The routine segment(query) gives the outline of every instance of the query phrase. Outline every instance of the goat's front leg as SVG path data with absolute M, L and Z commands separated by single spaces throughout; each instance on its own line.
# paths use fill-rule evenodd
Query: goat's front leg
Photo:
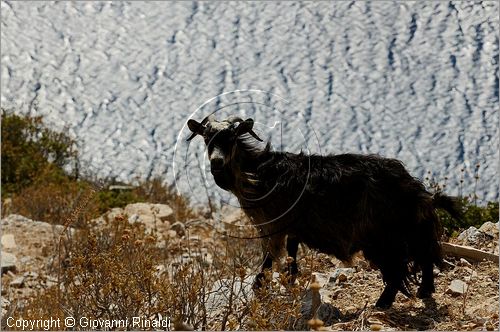
M 256 276 L 253 286 L 253 290 L 254 288 L 256 290 L 261 288 L 262 287 L 265 280 L 265 270 L 272 270 L 272 258 L 270 253 L 266 252 L 265 254 L 261 272 Z
M 286 247 L 288 256 L 287 259 L 287 269 L 290 276 L 291 276 L 290 283 L 293 284 L 299 271 L 298 268 L 297 259 L 297 255 L 299 244 L 300 243 L 296 236 L 288 235 L 287 240 Z

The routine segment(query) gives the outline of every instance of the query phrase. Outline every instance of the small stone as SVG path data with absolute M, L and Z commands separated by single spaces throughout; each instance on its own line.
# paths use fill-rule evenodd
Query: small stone
M 13 249 L 17 247 L 14 235 L 12 234 L 4 234 L 3 236 L 2 234 L 1 241 L 2 247 L 5 249 Z
M 478 277 L 478 273 L 475 271 L 469 268 L 467 271 L 469 274 L 469 275 L 465 277 L 465 280 L 468 281 L 472 279 L 476 279 Z
M 370 326 L 370 330 L 375 331 L 380 331 L 382 328 L 383 327 L 379 324 L 371 324 Z
M 450 284 L 446 292 L 448 294 L 455 296 L 462 295 L 466 292 L 468 287 L 466 283 L 460 280 L 456 279 L 450 283 Z
M 336 288 L 333 292 L 332 290 L 331 297 L 333 299 L 337 299 L 340 294 L 342 290 L 340 288 Z
M 449 269 L 453 269 L 455 266 L 456 265 L 451 262 L 445 259 L 443 259 L 443 263 L 444 267 L 448 268 Z
M 22 276 L 18 277 L 17 277 L 10 282 L 10 286 L 16 288 L 22 288 L 24 285 L 24 277 Z
M 37 279 L 39 275 L 37 272 L 29 271 L 24 273 L 24 277 L 32 279 Z
M 2 252 L 1 255 L 1 272 L 4 273 L 8 271 L 12 271 L 15 272 L 16 270 L 16 266 L 17 260 L 16 256 L 10 253 L 6 252 Z
M 329 279 L 329 283 L 334 283 L 336 282 L 341 283 L 346 282 L 349 278 L 353 276 L 355 269 L 353 268 L 338 268 L 334 270 Z
M 179 222 L 176 222 L 171 225 L 171 230 L 174 230 L 180 238 L 181 237 L 185 235 L 185 226 L 183 223 Z
M 50 287 L 54 286 L 58 284 L 58 281 L 56 277 L 49 276 L 48 275 L 45 281 L 45 283 L 46 287 Z
M 27 256 L 20 258 L 20 263 L 24 265 L 25 264 L 29 263 L 32 259 L 30 256 Z
M 471 266 L 472 264 L 470 262 L 463 258 L 460 258 L 460 264 L 463 266 Z
M 339 275 L 337 279 L 339 283 L 343 283 L 343 282 L 347 281 L 348 278 L 347 277 L 344 273 L 343 273 L 339 274 Z
M 1 305 L 1 314 L 4 318 L 7 313 L 7 309 L 10 305 L 10 301 L 6 300 L 3 296 L 1 299 L 2 304 Z M 3 291 L 3 288 L 2 289 Z

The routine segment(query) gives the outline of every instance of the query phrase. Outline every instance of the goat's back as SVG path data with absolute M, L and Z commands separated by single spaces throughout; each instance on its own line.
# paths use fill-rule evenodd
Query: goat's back
M 358 250 L 384 251 L 383 246 L 396 250 L 407 250 L 409 255 L 414 255 L 421 245 L 430 245 L 436 241 L 436 219 L 431 195 L 419 180 L 412 177 L 398 160 L 372 155 L 349 154 L 326 156 L 309 156 L 301 154 L 276 153 L 257 169 L 258 186 L 255 191 L 261 198 L 246 213 L 256 216 L 258 224 L 276 220 L 268 226 L 268 231 L 286 228 L 286 232 L 294 235 L 311 247 L 345 260 Z

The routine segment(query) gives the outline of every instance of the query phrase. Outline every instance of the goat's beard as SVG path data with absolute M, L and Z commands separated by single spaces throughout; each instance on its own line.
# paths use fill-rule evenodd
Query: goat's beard
M 230 192 L 233 186 L 233 182 L 232 177 L 229 172 L 225 171 L 211 171 L 212 174 L 214 178 L 215 183 L 222 189 Z

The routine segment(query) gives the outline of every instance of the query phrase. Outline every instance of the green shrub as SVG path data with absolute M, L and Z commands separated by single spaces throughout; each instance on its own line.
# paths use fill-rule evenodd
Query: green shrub
M 441 210 L 438 210 L 439 217 L 447 235 L 450 236 L 458 235 L 459 232 L 472 226 L 479 227 L 487 221 L 497 222 L 499 217 L 499 202 L 488 202 L 486 206 L 479 206 L 475 204 L 473 199 L 468 197 L 461 197 L 459 201 L 460 207 L 463 212 L 463 220 L 458 220 L 452 219 L 450 215 Z
M 66 134 L 53 131 L 45 127 L 40 116 L 33 117 L 17 115 L 2 108 L 1 145 L 2 159 L 1 170 L 2 194 L 9 194 L 18 192 L 32 184 L 41 173 L 48 178 L 53 178 L 56 182 L 66 175 L 61 169 L 72 162 L 76 162 L 77 152 L 75 148 L 75 141 Z
M 118 207 L 124 207 L 128 204 L 137 202 L 142 201 L 134 192 L 127 190 L 123 191 L 108 190 L 106 189 L 99 192 L 97 197 L 99 209 L 100 212 L 103 213 L 113 208 Z
M 164 185 L 159 178 L 145 181 L 141 181 L 139 185 L 130 190 L 109 190 L 107 185 L 98 185 L 96 181 L 85 179 L 78 179 L 77 168 L 73 177 L 67 174 L 63 168 L 72 163 L 77 164 L 78 153 L 75 148 L 76 142 L 65 134 L 48 129 L 44 125 L 41 116 L 21 116 L 2 109 L 1 145 L 2 159 L 1 171 L 2 195 L 12 196 L 12 205 L 9 212 L 21 214 L 31 219 L 63 224 L 78 202 L 80 196 L 94 188 L 98 187 L 103 189 L 97 192 L 81 214 L 73 221 L 78 224 L 95 217 L 115 207 L 123 207 L 128 204 L 138 202 L 145 202 L 169 204 L 174 210 L 176 220 L 186 220 L 195 216 L 186 198 L 176 194 L 172 187 Z M 114 181 L 104 181 L 109 185 Z

